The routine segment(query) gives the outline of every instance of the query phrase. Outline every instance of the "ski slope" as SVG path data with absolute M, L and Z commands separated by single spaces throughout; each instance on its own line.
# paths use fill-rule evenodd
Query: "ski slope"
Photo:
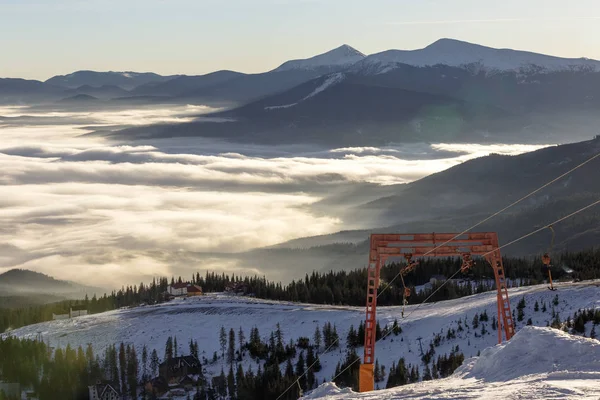
M 180 354 L 188 354 L 188 343 L 190 339 L 198 340 L 201 356 L 210 360 L 215 351 L 221 354 L 218 337 L 221 325 L 236 332 L 242 327 L 248 340 L 251 327 L 257 326 L 264 341 L 280 323 L 286 342 L 305 336 L 312 339 L 315 327 L 328 321 L 336 325 L 340 338 L 340 347 L 320 356 L 323 369 L 316 375 L 320 382 L 331 379 L 337 363 L 345 356 L 345 339 L 350 326 L 357 328 L 364 315 L 364 307 L 324 306 L 271 301 L 242 297 L 232 297 L 221 294 L 212 294 L 201 297 L 182 299 L 154 306 L 145 306 L 80 317 L 69 320 L 52 321 L 23 327 L 4 334 L 33 339 L 39 334 L 53 346 L 65 347 L 92 344 L 96 353 L 102 352 L 109 344 L 123 342 L 134 345 L 139 352 L 144 344 L 151 350 L 155 348 L 162 359 L 166 340 L 170 336 L 177 336 Z M 434 357 L 448 353 L 457 345 L 466 358 L 473 357 L 480 351 L 497 344 L 497 332 L 491 328 L 491 321 L 496 312 L 496 292 L 489 292 L 454 300 L 406 307 L 407 318 L 401 318 L 401 307 L 382 307 L 378 309 L 378 319 L 382 327 L 397 318 L 403 330 L 399 336 L 390 335 L 376 344 L 376 357 L 387 371 L 392 363 L 404 356 L 407 364 L 417 365 L 423 374 L 418 338 L 422 338 L 425 351 L 436 333 L 441 333 L 443 338 Z M 552 300 L 557 293 L 560 301 L 554 308 L 564 320 L 580 308 L 600 308 L 600 280 L 558 284 L 559 291 L 554 292 L 541 285 L 508 289 L 513 310 L 523 295 L 526 301 L 524 321 L 516 322 L 519 331 L 530 317 L 534 325 L 545 327 L 552 319 Z M 480 329 L 468 328 L 474 315 L 485 310 L 489 316 L 486 334 L 481 335 Z M 219 374 L 222 368 L 229 369 L 221 358 L 217 362 L 205 365 L 208 375 Z M 461 320 L 465 330 L 456 333 L 456 338 L 446 339 L 446 328 L 457 329 L 457 320 Z M 547 311 L 534 311 L 534 302 L 546 303 Z M 242 362 L 245 369 L 252 364 L 255 371 L 258 364 L 248 357 Z M 469 377 L 466 381 L 475 383 L 476 377 Z M 586 336 L 592 329 L 588 323 Z M 362 357 L 362 347 L 358 351 Z
M 360 394 L 347 389 L 339 389 L 332 383 L 324 384 L 304 398 L 314 400 L 321 399 L 336 400 L 359 399 L 369 400 L 404 399 L 594 399 L 600 398 L 600 341 L 574 336 L 555 329 L 526 326 L 522 329 L 508 342 L 484 350 L 479 357 L 474 357 L 468 360 L 449 378 L 403 386 L 392 389 Z

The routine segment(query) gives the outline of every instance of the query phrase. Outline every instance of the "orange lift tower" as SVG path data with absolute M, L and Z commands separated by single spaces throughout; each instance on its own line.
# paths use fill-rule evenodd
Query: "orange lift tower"
M 501 254 L 500 254 L 497 234 L 493 232 L 467 233 L 460 235 L 452 233 L 400 234 L 372 234 L 370 239 L 365 330 L 364 358 L 359 371 L 359 392 L 365 392 L 374 390 L 374 372 L 375 352 L 377 291 L 379 286 L 380 270 L 389 257 L 404 257 L 408 263 L 400 272 L 402 277 L 414 269 L 418 265 L 412 258 L 427 257 L 445 257 L 460 256 L 464 260 L 460 271 L 465 272 L 473 265 L 472 255 L 483 256 L 491 266 L 494 272 L 497 291 L 498 329 L 498 342 L 503 343 L 503 332 L 505 340 L 509 340 L 514 334 L 514 325 L 510 306 Z

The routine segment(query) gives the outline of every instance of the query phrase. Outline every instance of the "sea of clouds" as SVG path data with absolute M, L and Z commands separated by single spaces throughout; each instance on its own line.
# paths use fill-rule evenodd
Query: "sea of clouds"
M 213 259 L 208 254 L 216 252 L 238 252 L 279 243 L 296 238 L 364 227 L 367 221 L 354 221 L 347 208 L 387 193 L 396 184 L 407 183 L 470 159 L 492 153 L 517 154 L 543 147 L 530 145 L 421 144 L 399 146 L 326 149 L 307 146 L 266 146 L 241 145 L 198 138 L 122 142 L 89 133 L 99 128 L 189 121 L 210 110 L 206 107 L 188 106 L 92 111 L 58 111 L 0 106 L 0 273 L 12 268 L 25 268 L 49 274 L 55 277 L 111 287 L 148 280 L 157 275 L 185 274 L 201 267 L 238 273 L 263 274 L 260 266 L 247 267 L 239 263 Z M 357 196 L 344 196 L 345 193 L 361 193 Z

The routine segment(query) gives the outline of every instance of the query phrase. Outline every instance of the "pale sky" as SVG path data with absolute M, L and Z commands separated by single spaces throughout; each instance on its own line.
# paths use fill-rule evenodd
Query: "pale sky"
M 200 74 L 222 69 L 229 69 L 245 72 L 260 72 L 272 69 L 289 59 L 310 57 L 346 43 L 367 54 L 390 49 L 410 49 L 421 48 L 442 37 L 459 39 L 493 47 L 511 48 L 567 57 L 584 57 L 600 59 L 600 0 L 502 0 L 182 0 L 0 0 L 0 77 L 19 77 L 44 80 L 56 74 L 66 74 L 80 69 L 150 71 L 162 74 Z

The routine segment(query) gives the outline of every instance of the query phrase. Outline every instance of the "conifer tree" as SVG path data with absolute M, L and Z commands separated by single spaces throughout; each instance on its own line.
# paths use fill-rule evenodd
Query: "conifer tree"
M 227 360 L 230 365 L 230 368 L 233 368 L 231 367 L 235 359 L 235 333 L 232 327 L 229 332 L 229 340 L 227 354 Z
M 315 328 L 315 331 L 313 336 L 313 340 L 315 347 L 318 353 L 320 351 L 321 343 L 321 333 L 318 323 Z
M 479 318 L 478 314 L 475 314 L 472 321 L 472 327 L 473 329 L 477 329 L 479 325 Z M 436 379 L 435 377 L 434 379 Z
M 229 372 L 227 376 L 227 383 L 229 398 L 232 399 L 236 398 L 236 392 L 235 379 L 233 369 L 233 364 L 230 364 L 230 367 Z
M 159 364 L 160 363 L 158 355 L 156 349 L 153 349 L 153 350 L 150 357 L 150 365 L 151 373 L 154 377 L 158 374 L 158 370 Z
M 122 343 L 121 341 L 119 349 L 119 368 L 120 374 L 121 392 L 124 393 L 127 391 L 127 362 L 125 348 L 123 341 Z
M 134 346 L 131 346 L 128 352 L 127 357 L 127 381 L 129 389 L 130 397 L 132 399 L 137 399 L 137 395 L 138 375 L 139 364 Z
M 147 347 L 144 343 L 142 350 L 142 374 L 144 382 L 146 380 L 148 371 L 147 372 L 148 364 L 148 352 Z
M 219 340 L 222 353 L 222 357 L 224 357 L 227 344 L 227 334 L 225 329 L 224 326 L 221 326 L 219 337 Z
M 245 343 L 246 338 L 245 337 L 244 332 L 241 326 L 240 327 L 238 333 L 238 338 L 239 350 L 240 354 L 239 359 L 241 361 L 243 355 L 243 351 Z
M 296 375 L 298 376 L 300 387 L 301 385 L 302 390 L 306 390 L 307 381 L 305 373 L 304 351 L 301 351 L 296 364 Z
M 165 347 L 165 352 L 164 359 L 168 364 L 173 358 L 173 340 L 171 336 L 169 336 L 166 342 Z

